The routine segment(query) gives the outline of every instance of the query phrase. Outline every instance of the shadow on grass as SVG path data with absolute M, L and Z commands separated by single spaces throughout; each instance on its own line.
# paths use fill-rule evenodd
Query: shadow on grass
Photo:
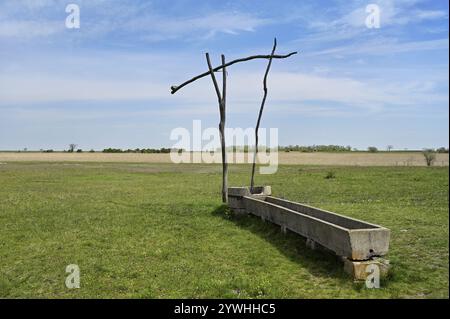
M 307 269 L 312 276 L 332 278 L 347 282 L 351 279 L 343 270 L 343 265 L 337 256 L 322 248 L 313 250 L 306 246 L 306 239 L 299 235 L 288 230 L 286 234 L 282 234 L 280 226 L 272 223 L 263 221 L 259 218 L 250 214 L 240 216 L 233 213 L 228 206 L 222 205 L 213 210 L 212 214 L 228 220 L 234 223 L 240 228 L 247 230 L 260 237 L 278 249 L 284 255 L 292 261 L 298 264 L 303 268 Z

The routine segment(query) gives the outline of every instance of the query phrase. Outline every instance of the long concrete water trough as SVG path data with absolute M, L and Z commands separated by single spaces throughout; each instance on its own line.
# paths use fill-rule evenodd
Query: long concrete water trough
M 271 196 L 271 189 L 269 185 L 261 187 L 254 187 L 253 194 L 248 187 L 233 187 L 228 189 L 229 206 L 235 213 L 244 214 L 249 213 L 257 216 L 264 220 L 280 225 L 283 232 L 289 230 L 306 238 L 309 246 L 314 249 L 317 244 L 341 256 L 344 263 L 344 269 L 353 275 L 355 279 L 366 279 L 365 267 L 369 264 L 379 265 L 382 276 L 386 274 L 388 267 L 388 262 L 380 257 L 386 255 L 389 248 L 390 230 L 384 227 L 348 217 L 303 204 Z

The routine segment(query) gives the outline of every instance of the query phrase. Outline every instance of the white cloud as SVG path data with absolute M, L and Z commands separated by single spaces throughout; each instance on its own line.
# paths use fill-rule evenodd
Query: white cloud
M 163 40 L 171 40 L 179 38 L 189 39 L 208 38 L 212 37 L 219 33 L 233 34 L 237 34 L 241 32 L 252 32 L 259 27 L 272 22 L 267 19 L 259 18 L 250 14 L 235 12 L 213 12 L 203 16 L 185 17 L 176 18 L 174 17 L 169 18 L 165 16 L 152 14 L 134 19 L 117 27 L 123 28 L 129 31 L 140 32 L 145 32 L 144 38 L 148 40 L 158 41 Z
M 204 114 L 205 112 L 213 114 L 217 111 L 215 107 L 216 100 L 210 79 L 206 78 L 187 87 L 174 95 L 170 95 L 169 88 L 171 84 L 163 80 L 142 81 L 116 78 L 108 80 L 91 76 L 72 75 L 66 78 L 50 74 L 46 76 L 16 72 L 16 74 L 1 74 L 0 79 L 0 100 L 4 107 L 9 105 L 57 103 L 70 101 L 75 102 L 115 102 L 132 103 L 136 101 L 148 101 L 149 109 L 158 114 L 179 114 L 179 107 L 184 106 L 191 112 Z M 448 95 L 435 93 L 436 83 L 429 80 L 420 81 L 416 80 L 404 83 L 392 82 L 365 82 L 346 77 L 335 77 L 295 72 L 282 72 L 272 71 L 269 77 L 269 96 L 268 105 L 285 106 L 323 104 L 326 106 L 316 107 L 315 111 L 322 111 L 331 114 L 338 112 L 350 113 L 356 110 L 364 112 L 378 112 L 388 108 L 418 105 L 425 107 L 431 103 L 448 103 Z M 259 103 L 262 96 L 262 72 L 241 72 L 232 73 L 228 87 L 229 112 L 234 113 L 253 112 Z M 161 107 L 161 101 L 168 102 L 174 106 Z
M 416 10 L 414 13 L 415 17 L 419 19 L 419 20 L 434 19 L 448 18 L 448 13 L 444 11 L 438 10 Z
M 170 16 L 153 8 L 151 3 L 140 4 L 132 1 L 128 1 L 112 4 L 103 0 L 79 1 L 82 15 L 82 27 L 79 35 L 88 38 L 97 37 L 115 32 L 126 33 L 144 40 L 157 41 L 179 39 L 187 40 L 194 39 L 203 39 L 212 37 L 219 33 L 236 34 L 243 32 L 253 32 L 259 27 L 273 22 L 267 19 L 260 18 L 252 14 L 235 11 L 203 12 L 194 15 Z M 28 39 L 32 37 L 45 37 L 54 36 L 64 30 L 64 23 L 66 16 L 64 9 L 67 3 L 59 0 L 41 0 L 37 1 L 24 0 L 13 2 L 9 1 L 0 5 L 0 37 L 5 37 L 21 39 Z
M 33 37 L 46 37 L 54 35 L 64 31 L 64 27 L 62 23 L 54 22 L 31 21 L 10 20 L 0 22 L 0 37 L 9 38 L 14 38 L 27 39 Z
M 417 8 L 418 1 L 399 0 L 395 1 L 391 0 L 380 0 L 371 2 L 377 4 L 380 8 L 380 29 L 375 30 L 366 28 L 365 21 L 368 15 L 365 10 L 368 3 L 361 2 L 357 2 L 355 7 L 355 2 L 349 2 L 325 14 L 311 15 L 308 21 L 307 26 L 310 32 L 294 42 L 311 48 L 320 47 L 322 48 L 324 43 L 337 43 L 350 40 L 355 42 L 364 43 L 375 35 L 381 35 L 385 36 L 388 33 L 400 36 L 400 30 L 404 30 L 414 24 L 423 26 L 422 22 L 430 20 L 441 20 L 448 19 L 448 12 L 441 10 L 426 10 Z M 425 32 L 430 28 L 425 26 L 421 29 Z M 441 32 L 449 30 L 448 29 L 435 29 Z
M 423 10 L 415 9 L 414 5 L 418 2 L 416 1 L 403 1 L 383 0 L 379 0 L 374 2 L 380 9 L 381 27 L 400 24 L 406 24 L 419 22 L 423 20 L 448 18 L 448 13 L 441 10 Z M 364 27 L 366 18 L 368 14 L 365 10 L 365 5 L 364 5 L 335 20 L 330 23 L 330 26 L 337 27 L 341 26 L 342 27 L 348 26 L 357 27 Z
M 305 54 L 308 56 L 327 55 L 362 55 L 360 54 L 369 55 L 380 55 L 410 52 L 437 50 L 448 50 L 449 46 L 449 38 L 443 39 L 401 42 L 394 38 L 377 38 L 372 40 L 361 43 L 357 43 L 328 48 L 324 50 L 309 53 Z

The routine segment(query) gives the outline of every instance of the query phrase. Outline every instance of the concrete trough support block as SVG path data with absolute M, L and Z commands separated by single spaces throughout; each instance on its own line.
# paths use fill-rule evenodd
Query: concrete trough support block
M 306 246 L 311 249 L 314 250 L 316 250 L 316 242 L 313 240 L 309 238 L 306 241 Z
M 237 197 L 229 196 L 228 199 L 228 205 L 231 210 L 236 214 L 241 215 L 246 215 L 247 213 L 241 199 Z
M 378 268 L 380 278 L 385 278 L 388 274 L 390 266 L 389 261 L 383 258 L 375 257 L 371 259 L 364 261 L 354 261 L 344 257 L 341 258 L 344 264 L 344 271 L 353 277 L 354 280 L 359 281 L 366 280 L 367 276 L 374 271 L 373 267 L 368 267 L 374 265 Z
M 245 205 L 243 199 L 245 196 L 249 196 L 260 199 L 264 200 L 266 196 L 271 196 L 271 186 L 255 186 L 253 192 L 251 192 L 249 187 L 232 187 L 228 188 L 228 205 L 230 209 L 232 209 L 235 214 L 240 215 L 244 215 L 249 213 L 245 210 Z

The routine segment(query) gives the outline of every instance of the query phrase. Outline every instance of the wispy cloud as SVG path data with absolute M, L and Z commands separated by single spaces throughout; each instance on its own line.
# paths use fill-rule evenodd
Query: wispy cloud
M 393 35 L 398 36 L 402 34 L 408 34 L 408 28 L 415 27 L 423 23 L 437 21 L 443 21 L 448 20 L 448 11 L 431 9 L 419 9 L 415 6 L 422 1 L 392 0 L 379 0 L 373 2 L 380 7 L 380 29 L 373 30 L 366 27 L 365 22 L 368 15 L 366 8 L 367 3 L 362 1 L 350 1 L 337 9 L 329 11 L 327 14 L 311 16 L 306 25 L 308 32 L 296 41 L 294 43 L 300 44 L 310 49 L 321 48 L 327 42 L 336 47 L 339 43 L 348 45 L 349 40 L 354 47 L 358 45 L 365 46 L 367 41 L 367 46 L 374 44 L 382 46 L 387 43 L 372 43 L 380 39 L 373 39 L 374 36 L 382 39 L 386 39 L 386 33 L 393 33 L 389 38 L 394 39 Z M 426 41 L 420 43 L 417 41 L 411 41 L 411 45 L 412 49 L 430 49 L 433 47 L 445 49 L 445 38 L 434 43 Z M 444 37 L 448 32 L 448 28 L 436 27 L 432 28 L 424 26 L 421 31 L 432 30 L 441 33 Z M 396 47 L 400 50 L 407 49 L 409 44 L 400 44 Z M 321 53 L 329 52 L 330 48 L 328 48 Z M 391 50 L 394 43 L 389 43 Z M 372 53 L 378 50 L 371 50 Z
M 64 29 L 64 24 L 56 22 L 40 21 L 10 20 L 8 21 L 0 21 L 0 38 L 18 38 L 22 40 L 31 38 L 40 37 L 47 37 L 55 35 L 61 33 Z
M 449 42 L 448 38 L 442 39 L 418 41 L 408 41 L 402 42 L 395 38 L 381 38 L 374 39 L 360 43 L 353 43 L 346 45 L 328 48 L 327 49 L 306 54 L 309 56 L 322 55 L 341 55 L 339 56 L 348 55 L 382 55 L 400 53 L 408 52 L 408 53 L 420 51 L 439 50 L 448 50 L 449 46 Z
M 448 19 L 448 12 L 441 10 L 418 9 L 414 6 L 418 1 L 386 0 L 380 0 L 372 2 L 380 8 L 380 18 L 382 27 L 386 27 L 394 25 L 401 25 L 420 22 L 424 20 L 444 19 Z M 326 17 L 325 21 L 323 16 L 317 17 L 309 22 L 309 27 L 321 31 L 336 29 L 344 29 L 365 27 L 365 21 L 368 15 L 366 11 L 367 2 L 361 1 L 349 1 L 347 6 L 339 7 L 341 14 L 334 12 Z
M 270 20 L 256 17 L 251 15 L 238 12 L 220 12 L 218 13 L 211 13 L 205 16 L 197 17 L 174 19 L 169 19 L 163 16 L 153 16 L 149 18 L 142 18 L 131 22 L 124 25 L 125 29 L 132 30 L 146 31 L 149 35 L 145 36 L 144 38 L 152 40 L 179 39 L 187 36 L 189 38 L 201 38 L 205 39 L 210 38 L 219 33 L 236 34 L 243 32 L 254 32 L 259 27 L 270 23 Z
M 213 105 L 215 98 L 208 80 L 191 86 L 174 96 L 169 94 L 169 81 L 154 79 L 145 81 L 116 78 L 107 80 L 94 77 L 75 74 L 66 77 L 25 73 L 15 74 L 3 73 L 0 77 L 0 106 L 6 107 L 10 105 L 57 103 L 78 102 L 82 103 L 97 102 L 107 103 L 121 101 L 126 104 L 145 100 L 151 109 L 160 107 L 162 101 L 170 101 L 172 105 L 159 112 L 169 114 L 183 104 L 192 112 L 200 112 L 208 105 Z M 357 80 L 347 77 L 335 77 L 297 72 L 285 72 L 273 71 L 269 76 L 270 103 L 278 105 L 303 105 L 312 101 L 319 101 L 330 105 L 334 103 L 337 107 L 327 106 L 326 110 L 333 109 L 336 113 L 343 105 L 347 105 L 346 114 L 350 110 L 361 112 L 381 112 L 387 108 L 394 108 L 417 104 L 424 106 L 434 103 L 448 103 L 448 95 L 437 92 L 434 82 L 413 80 L 401 83 L 387 83 Z M 261 94 L 261 72 L 233 72 L 233 81 L 229 83 L 229 111 L 252 114 Z M 322 108 L 318 107 L 316 112 Z
M 179 39 L 183 40 L 196 39 L 208 39 L 220 33 L 237 35 L 242 32 L 254 32 L 257 28 L 271 23 L 270 19 L 262 18 L 250 13 L 246 13 L 233 10 L 209 11 L 183 16 L 171 16 L 154 8 L 150 3 L 141 3 L 127 0 L 113 3 L 101 0 L 79 1 L 82 15 L 82 28 L 79 33 L 85 37 L 89 38 L 108 35 L 114 33 L 125 34 L 129 37 L 135 37 L 142 40 L 158 41 Z M 37 1 L 21 0 L 12 2 L 8 0 L 0 6 L 0 11 L 2 15 L 0 22 L 0 37 L 21 39 L 36 37 L 46 37 L 60 35 L 64 28 L 64 23 L 66 15 L 64 9 L 67 2 L 58 0 L 41 0 Z M 22 10 L 25 14 L 17 15 Z

